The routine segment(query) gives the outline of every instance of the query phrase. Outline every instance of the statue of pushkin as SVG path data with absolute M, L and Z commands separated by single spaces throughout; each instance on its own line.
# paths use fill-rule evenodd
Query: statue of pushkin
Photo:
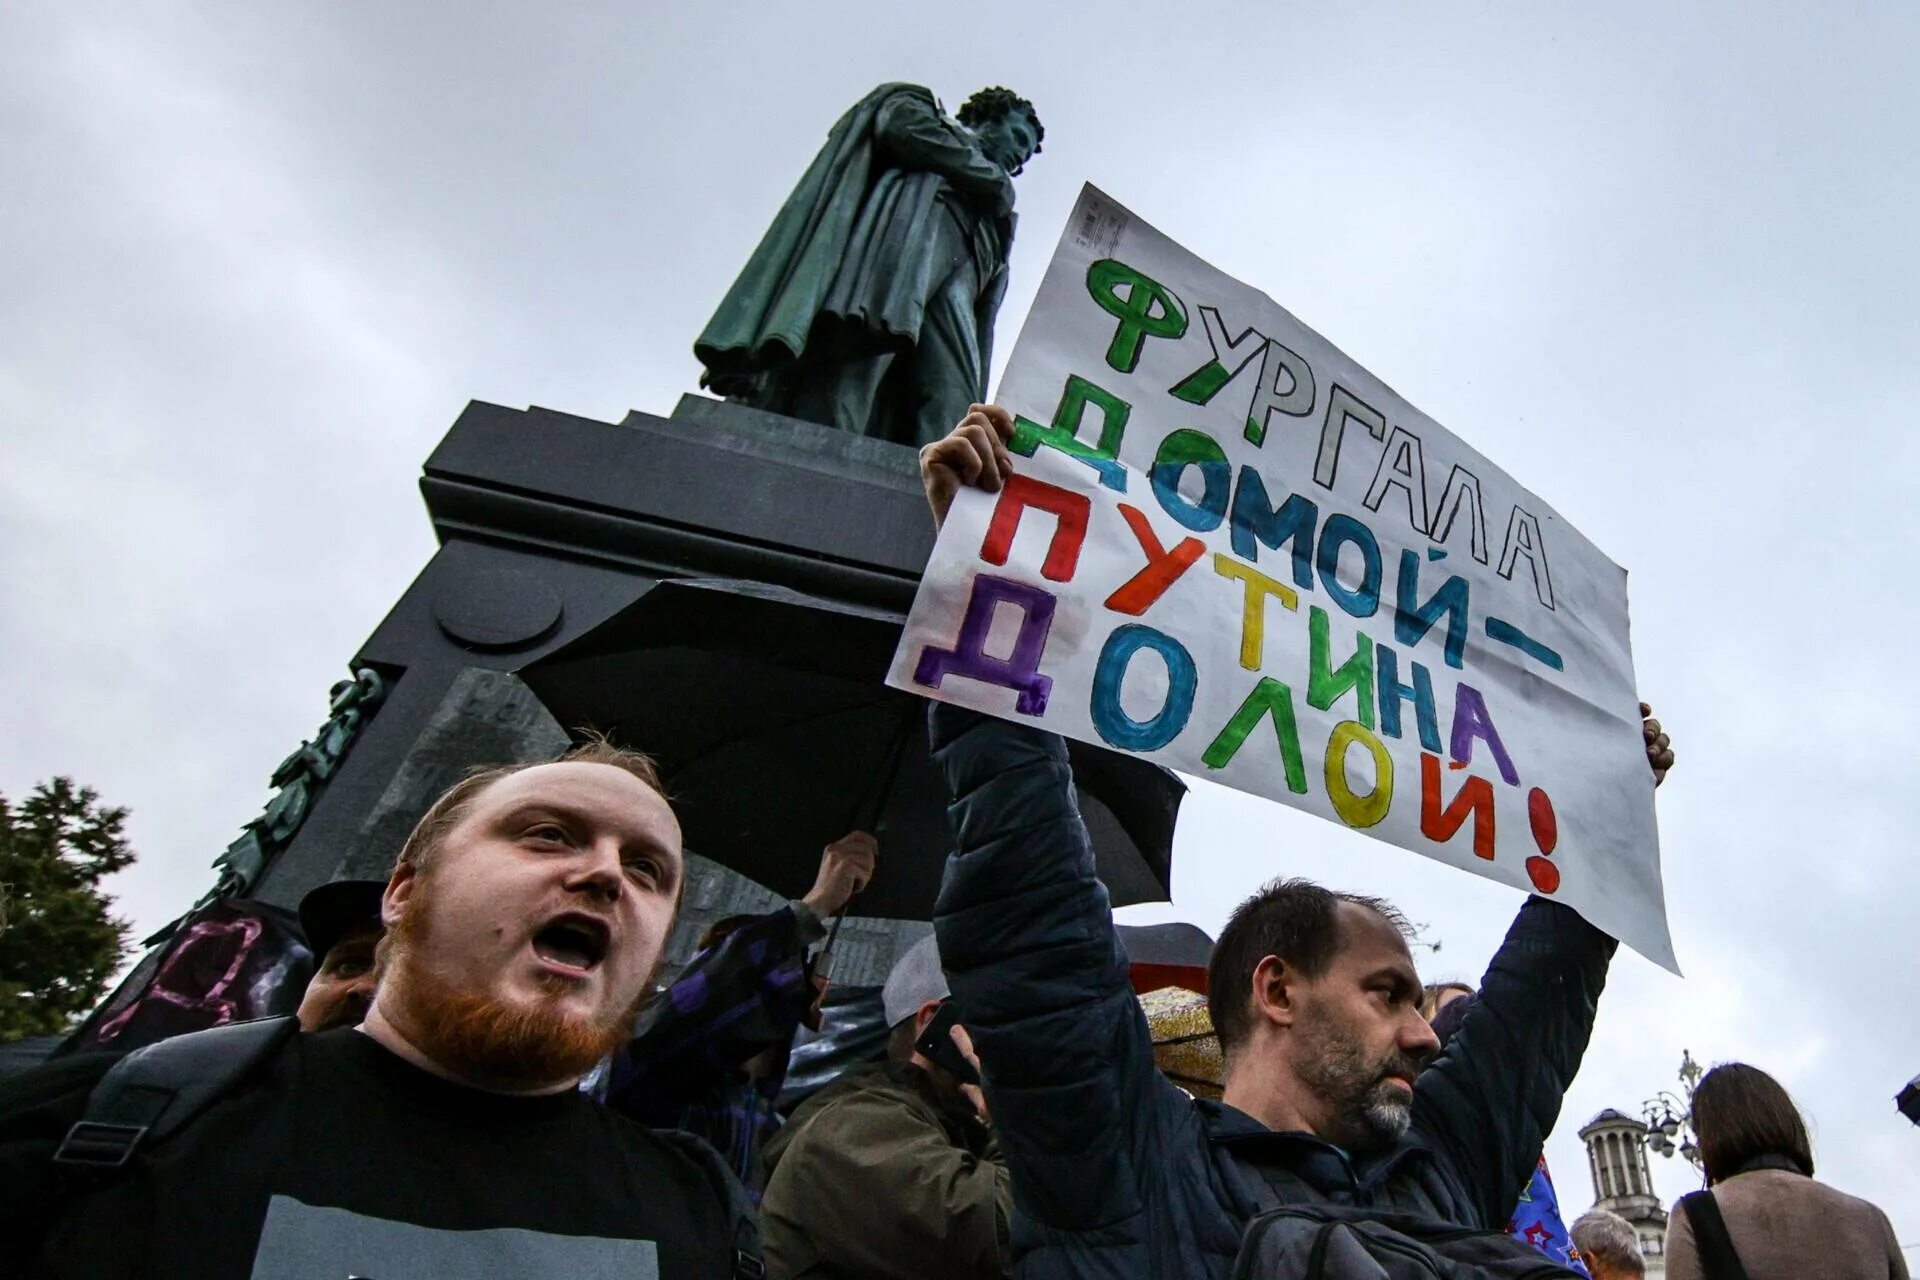
M 924 444 L 945 435 L 973 402 L 984 399 L 995 315 L 1003 296 L 1014 225 L 1012 179 L 1039 150 L 1044 131 L 1031 102 L 998 86 L 975 93 L 951 119 L 926 88 L 894 82 L 877 88 L 840 119 L 694 347 L 704 369 L 702 384 L 733 402 L 908 445 Z

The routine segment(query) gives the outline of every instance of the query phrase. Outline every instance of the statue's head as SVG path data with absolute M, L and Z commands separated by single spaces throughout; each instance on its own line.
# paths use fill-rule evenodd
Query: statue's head
M 1011 175 L 1019 175 L 1028 159 L 1040 152 L 1044 129 L 1030 101 L 1003 87 L 990 87 L 979 91 L 967 99 L 957 114 L 958 121 L 974 133 L 987 157 L 1003 167 Z

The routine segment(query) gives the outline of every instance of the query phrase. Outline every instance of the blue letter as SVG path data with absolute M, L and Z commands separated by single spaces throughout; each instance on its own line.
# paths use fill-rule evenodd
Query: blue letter
M 1231 505 L 1231 543 L 1234 553 L 1248 561 L 1257 562 L 1256 542 L 1276 550 L 1291 538 L 1292 542 L 1292 575 L 1296 587 L 1311 591 L 1312 587 L 1312 542 L 1318 513 L 1316 504 L 1301 494 L 1292 494 L 1279 509 L 1272 508 L 1263 478 L 1252 465 L 1242 465 Z
M 1345 514 L 1333 514 L 1327 519 L 1320 533 L 1317 561 L 1321 582 L 1344 611 L 1357 618 L 1371 617 L 1378 609 L 1382 570 L 1379 548 L 1375 537 L 1364 524 Z M 1349 589 L 1337 580 L 1340 547 L 1349 541 L 1360 549 L 1363 559 L 1361 582 L 1357 589 Z
M 1419 740 L 1426 750 L 1437 753 L 1442 750 L 1438 728 L 1436 707 L 1430 674 L 1422 663 L 1412 662 L 1413 685 L 1409 686 L 1399 683 L 1396 651 L 1383 644 L 1376 644 L 1376 654 L 1380 728 L 1383 733 L 1394 738 L 1401 737 L 1401 701 L 1410 699 L 1414 705 Z
M 1152 751 L 1166 745 L 1182 731 L 1192 710 L 1197 686 L 1197 671 L 1191 655 L 1177 640 L 1144 624 L 1127 624 L 1116 629 L 1106 640 L 1096 666 L 1089 709 L 1096 729 L 1105 741 L 1120 749 L 1139 752 Z M 1120 703 L 1121 686 L 1132 656 L 1142 648 L 1152 648 L 1167 665 L 1168 692 L 1161 710 L 1148 721 L 1134 721 Z

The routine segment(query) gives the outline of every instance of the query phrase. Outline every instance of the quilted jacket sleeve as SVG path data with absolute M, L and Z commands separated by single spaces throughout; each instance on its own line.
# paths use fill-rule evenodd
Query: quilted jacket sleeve
M 1467 1194 L 1482 1226 L 1498 1230 L 1506 1225 L 1518 1195 L 1527 1186 L 1586 1048 L 1616 942 L 1564 905 L 1534 896 L 1525 903 L 1482 980 L 1478 1001 L 1440 1059 L 1418 1078 L 1413 1122 Z
M 951 790 L 956 849 L 949 861 L 934 923 L 948 980 L 982 1062 L 995 1125 L 1012 1171 L 1016 1210 L 1047 1232 L 1090 1232 L 1136 1217 L 1143 1210 L 1142 1167 L 1184 1098 L 1158 1075 L 1150 1041 L 1077 805 L 1064 744 L 1057 736 L 938 703 L 929 713 L 933 752 Z

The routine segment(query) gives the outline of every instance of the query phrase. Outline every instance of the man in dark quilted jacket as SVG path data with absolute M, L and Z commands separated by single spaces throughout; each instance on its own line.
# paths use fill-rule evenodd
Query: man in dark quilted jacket
M 1056 736 L 947 705 L 930 709 L 931 745 L 951 790 L 956 841 L 934 920 L 949 981 L 972 1035 L 1013 1184 L 1015 1274 L 1037 1280 L 1089 1277 L 1226 1277 L 1249 1219 L 1270 1203 L 1340 1205 L 1411 1214 L 1457 1226 L 1499 1230 L 1533 1170 L 1586 1046 L 1615 942 L 1557 902 L 1529 898 L 1480 983 L 1480 1003 L 1443 1054 L 1419 1010 L 1422 991 L 1399 914 L 1387 903 L 1295 881 L 1277 882 L 1243 904 L 1218 940 L 1210 968 L 1211 1004 L 1227 1061 L 1224 1101 L 1194 1100 L 1159 1074 L 1075 800 L 1064 746 Z M 962 483 L 996 492 L 1009 470 L 1010 417 L 996 406 L 976 406 L 951 435 L 921 451 L 922 476 L 937 524 Z M 1667 738 L 1652 719 L 1644 729 L 1656 782 L 1674 760 Z

